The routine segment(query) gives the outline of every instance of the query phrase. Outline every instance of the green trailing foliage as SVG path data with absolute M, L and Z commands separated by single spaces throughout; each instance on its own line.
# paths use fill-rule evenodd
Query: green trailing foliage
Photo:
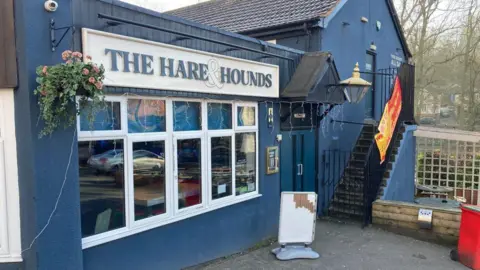
M 65 62 L 52 66 L 39 66 L 36 71 L 37 77 L 36 81 L 40 85 L 33 91 L 38 97 L 38 102 L 40 109 L 40 117 L 44 123 L 44 127 L 40 133 L 40 137 L 51 135 L 54 131 L 60 127 L 67 128 L 75 124 L 77 115 L 81 114 L 87 116 L 88 120 L 93 123 L 94 117 L 97 112 L 105 107 L 103 87 L 104 73 L 105 71 L 103 65 L 99 66 L 93 63 L 91 57 L 86 56 L 84 62 L 82 59 L 83 55 L 79 52 L 66 51 L 62 53 L 62 58 Z

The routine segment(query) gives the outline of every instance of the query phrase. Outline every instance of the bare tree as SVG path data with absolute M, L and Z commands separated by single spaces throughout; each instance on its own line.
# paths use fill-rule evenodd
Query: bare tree
M 468 75 L 471 70 L 470 62 L 465 59 L 472 59 L 472 54 L 480 41 L 475 33 L 479 22 L 476 15 L 477 11 L 476 6 L 477 0 L 462 0 L 458 1 L 444 0 L 396 0 L 396 5 L 399 12 L 399 16 L 416 65 L 416 100 L 415 104 L 417 115 L 421 113 L 426 101 L 433 102 L 438 106 L 446 100 L 448 96 L 455 94 L 453 90 L 459 88 L 466 93 L 468 86 Z M 461 19 L 470 18 L 466 21 Z M 456 72 L 462 70 L 464 72 Z

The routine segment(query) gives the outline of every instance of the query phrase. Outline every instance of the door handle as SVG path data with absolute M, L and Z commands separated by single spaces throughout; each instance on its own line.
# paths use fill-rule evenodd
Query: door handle
M 297 175 L 299 176 L 303 175 L 303 164 L 297 164 Z

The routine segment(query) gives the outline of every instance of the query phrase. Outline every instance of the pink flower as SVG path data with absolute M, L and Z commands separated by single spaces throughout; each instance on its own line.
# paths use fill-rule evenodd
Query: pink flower
M 74 57 L 81 58 L 83 56 L 82 53 L 78 52 L 73 52 L 72 55 Z
M 94 77 L 90 77 L 88 81 L 93 84 L 95 83 L 95 78 Z
M 67 64 L 72 64 L 74 62 L 71 60 L 66 61 Z
M 47 66 L 44 66 L 42 70 L 42 73 L 46 75 L 47 75 Z
M 97 66 L 93 66 L 93 69 L 95 73 L 99 73 L 100 71 L 100 70 Z
M 95 83 L 96 88 L 99 90 L 100 90 L 104 87 L 103 86 L 102 82 L 99 81 Z
M 86 59 L 88 60 L 92 60 L 92 57 L 90 55 L 86 55 Z
M 82 70 L 82 74 L 84 75 L 88 75 L 89 74 L 89 70 L 85 68 Z
M 46 96 L 47 94 L 45 90 L 41 90 L 40 94 L 43 96 Z
M 73 51 L 67 50 L 63 52 L 62 55 L 62 59 L 65 61 L 71 56 L 72 52 Z

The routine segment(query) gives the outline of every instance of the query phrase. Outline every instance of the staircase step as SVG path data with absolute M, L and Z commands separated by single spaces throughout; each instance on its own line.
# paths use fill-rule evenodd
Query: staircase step
M 363 188 L 364 188 L 363 182 L 351 182 L 345 181 L 341 183 L 340 183 L 338 188 L 343 190 L 347 192 L 363 192 Z
M 354 159 L 359 160 L 366 160 L 367 156 L 367 152 L 354 152 L 352 156 Z
M 335 206 L 336 203 L 338 207 L 338 205 L 342 205 L 349 206 L 346 208 L 351 208 L 355 206 L 358 206 L 363 207 L 364 203 L 363 204 L 363 199 L 355 200 L 354 200 L 347 198 L 343 198 L 335 197 L 332 202 Z
M 361 146 L 366 146 L 370 147 L 371 143 L 372 145 L 373 139 L 367 139 L 359 138 L 357 142 L 356 147 Z
M 361 134 L 359 138 L 364 139 L 373 140 L 373 139 L 375 136 L 375 134 L 373 133 L 361 133 Z
M 355 205 L 350 206 L 344 205 L 340 203 L 332 203 L 332 204 L 329 209 L 329 213 L 331 216 L 342 217 L 348 217 L 346 218 L 354 217 L 358 218 L 363 217 L 364 213 L 364 209 L 363 206 L 359 206 Z
M 366 159 L 360 160 L 362 159 L 351 159 L 349 162 L 349 167 L 358 169 L 362 169 L 364 168 L 366 163 Z
M 336 200 L 339 202 L 363 202 L 364 198 L 364 196 L 363 192 L 357 191 L 351 191 L 340 189 L 342 190 L 337 190 L 334 197 L 334 201 Z
M 360 164 L 362 165 L 360 167 L 354 166 L 349 166 L 346 168 L 345 169 L 344 173 L 345 175 L 362 176 L 363 178 L 364 170 L 364 164 L 362 164 L 360 163 L 366 162 L 362 160 L 363 161 L 358 161 L 356 162 Z
M 360 153 L 364 153 L 367 154 L 370 148 L 370 145 L 359 145 L 357 144 L 354 149 L 354 152 Z

